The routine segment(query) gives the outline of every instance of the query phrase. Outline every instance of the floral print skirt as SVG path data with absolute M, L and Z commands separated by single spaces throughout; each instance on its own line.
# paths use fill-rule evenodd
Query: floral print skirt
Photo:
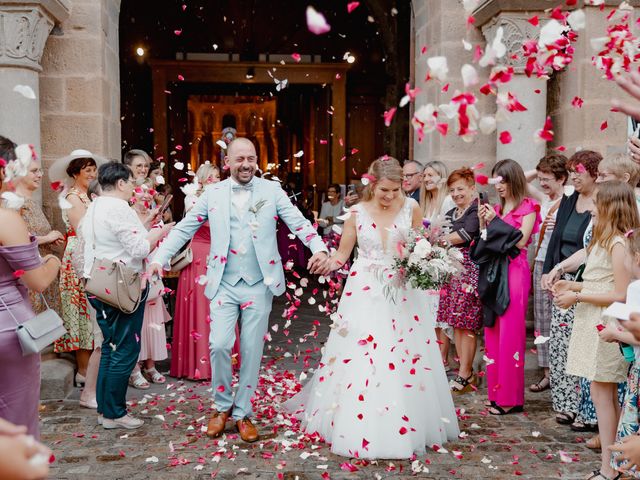
M 93 331 L 93 325 L 90 313 L 88 300 L 71 262 L 72 254 L 77 242 L 76 237 L 69 237 L 62 261 L 60 273 L 60 295 L 62 302 L 62 317 L 67 333 L 55 342 L 54 349 L 56 353 L 76 351 L 81 349 L 86 350 L 93 350 L 94 346 Z

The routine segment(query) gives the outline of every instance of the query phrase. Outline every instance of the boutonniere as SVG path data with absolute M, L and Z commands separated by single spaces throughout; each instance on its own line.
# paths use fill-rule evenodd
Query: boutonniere
M 262 199 L 255 204 L 249 208 L 249 211 L 255 215 L 256 217 L 262 207 L 267 204 L 267 200 Z

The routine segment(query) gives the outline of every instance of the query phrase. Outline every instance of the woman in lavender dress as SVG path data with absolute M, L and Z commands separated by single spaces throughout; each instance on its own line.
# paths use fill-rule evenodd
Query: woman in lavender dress
M 26 426 L 30 435 L 39 438 L 38 413 L 38 406 L 40 394 L 40 354 L 23 356 L 16 332 L 16 324 L 25 322 L 34 316 L 29 300 L 27 288 L 42 293 L 57 276 L 60 266 L 60 260 L 53 255 L 48 255 L 42 260 L 39 254 L 37 240 L 29 235 L 27 225 L 16 211 L 0 208 L 0 223 L 3 227 L 0 231 L 0 366 L 0 417 L 15 424 Z M 4 137 L 0 137 L 0 157 L 9 162 L 6 166 L 12 181 L 18 176 L 20 169 L 16 169 L 15 144 Z M 5 176 L 5 168 L 0 164 L 0 188 Z

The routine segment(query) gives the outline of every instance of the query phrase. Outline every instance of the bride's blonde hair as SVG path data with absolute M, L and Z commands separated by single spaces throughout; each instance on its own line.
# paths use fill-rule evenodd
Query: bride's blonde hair
M 403 177 L 403 171 L 397 159 L 389 156 L 385 156 L 377 159 L 371 164 L 365 177 L 368 178 L 369 182 L 365 188 L 363 194 L 363 201 L 370 201 L 374 196 L 374 190 L 377 183 L 382 179 L 386 179 L 392 182 L 402 183 Z

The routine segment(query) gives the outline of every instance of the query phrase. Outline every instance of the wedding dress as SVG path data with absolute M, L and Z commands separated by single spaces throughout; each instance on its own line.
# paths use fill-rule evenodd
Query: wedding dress
M 426 292 L 411 289 L 398 291 L 393 302 L 383 288 L 384 268 L 389 266 L 393 258 L 392 253 L 411 227 L 414 200 L 406 199 L 391 228 L 381 231 L 363 204 L 359 204 L 352 210 L 356 217 L 358 256 L 350 270 L 324 351 L 319 367 L 302 391 L 284 404 L 285 409 L 300 419 L 305 432 L 317 432 L 330 444 L 332 453 L 349 457 L 391 459 L 405 459 L 425 452 L 425 446 L 432 447 L 457 438 L 459 430 L 456 414 L 435 334 L 431 310 L 436 304 L 436 297 Z

